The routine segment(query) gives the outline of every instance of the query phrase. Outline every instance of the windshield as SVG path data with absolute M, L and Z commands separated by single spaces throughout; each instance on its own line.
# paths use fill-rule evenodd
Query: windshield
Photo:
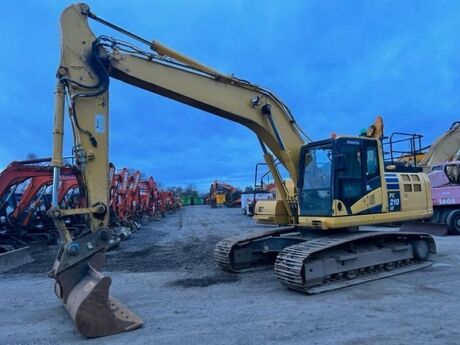
M 305 164 L 304 166 L 303 185 L 300 197 L 301 215 L 328 215 L 331 211 L 331 190 L 332 146 L 321 146 L 323 147 L 314 148 L 308 151 L 305 155 L 304 160 Z

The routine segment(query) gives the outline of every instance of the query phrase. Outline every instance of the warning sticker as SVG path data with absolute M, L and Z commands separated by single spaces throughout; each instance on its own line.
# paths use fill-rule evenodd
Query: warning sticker
M 104 133 L 105 131 L 105 115 L 101 114 L 96 114 L 95 119 L 95 132 L 98 133 Z

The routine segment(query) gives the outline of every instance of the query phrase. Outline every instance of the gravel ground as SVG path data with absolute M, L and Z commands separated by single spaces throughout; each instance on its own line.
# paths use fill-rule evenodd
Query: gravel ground
M 308 297 L 285 289 L 278 283 L 271 269 L 238 275 L 221 272 L 214 264 L 212 254 L 214 246 L 221 238 L 262 228 L 236 209 L 211 209 L 206 206 L 191 206 L 141 229 L 114 251 L 109 253 L 106 271 L 113 279 L 112 294 L 138 314 L 145 322 L 144 327 L 136 331 L 98 339 L 84 339 L 76 332 L 71 319 L 52 291 L 53 281 L 45 276 L 54 259 L 56 248 L 34 252 L 37 262 L 22 267 L 6 274 L 1 274 L 0 317 L 0 344 L 152 344 L 350 344 L 459 344 L 460 331 L 457 327 L 460 311 L 457 304 L 460 299 L 460 237 L 437 238 L 438 254 L 434 265 L 426 269 L 345 289 Z

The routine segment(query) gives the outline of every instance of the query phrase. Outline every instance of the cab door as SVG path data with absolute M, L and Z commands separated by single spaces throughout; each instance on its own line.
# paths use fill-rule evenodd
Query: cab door
M 382 195 L 381 190 L 382 178 L 380 170 L 377 142 L 376 140 L 363 140 L 364 173 L 365 179 L 365 185 L 364 185 L 366 196 L 365 202 L 367 206 L 366 214 L 380 213 L 382 208 Z
M 344 163 L 340 168 L 335 170 L 336 175 L 335 192 L 335 197 L 343 203 L 346 208 L 349 215 L 357 213 L 352 211 L 351 208 L 354 205 L 365 196 L 364 173 L 362 139 L 358 138 L 344 138 L 338 140 L 336 144 L 336 151 L 340 156 Z M 365 209 L 365 207 L 359 207 L 359 209 Z
M 379 213 L 381 212 L 381 176 L 378 155 L 378 144 L 376 140 L 364 138 L 343 138 L 338 140 L 336 148 L 338 154 L 344 163 L 336 171 L 335 198 L 341 201 L 345 206 L 349 215 Z

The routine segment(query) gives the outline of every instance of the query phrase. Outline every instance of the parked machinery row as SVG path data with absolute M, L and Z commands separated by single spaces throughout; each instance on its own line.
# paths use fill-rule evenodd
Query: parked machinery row
M 130 171 L 126 168 L 117 171 L 111 163 L 109 171 L 109 180 L 111 181 L 110 198 L 110 203 L 112 218 L 112 222 L 133 228 L 138 228 L 153 220 L 157 221 L 166 216 L 166 214 L 171 214 L 181 207 L 179 198 L 175 196 L 172 191 L 159 190 L 153 176 L 143 180 L 140 170 Z
M 0 173 L 0 254 L 6 257 L 0 257 L 0 272 L 30 261 L 29 259 L 24 262 L 23 257 L 14 264 L 11 259 L 14 254 L 5 259 L 8 254 L 18 249 L 27 247 L 33 243 L 57 244 L 59 235 L 48 211 L 51 205 L 51 188 L 53 180 L 52 168 L 49 164 L 51 159 L 34 159 L 36 160 L 14 161 Z M 133 230 L 137 229 L 153 220 L 159 220 L 167 214 L 175 212 L 180 206 L 172 192 L 159 190 L 153 177 L 144 179 L 138 170 L 130 171 L 126 168 L 118 170 L 110 163 L 109 175 L 110 187 L 110 213 L 111 247 L 117 246 L 121 240 L 127 239 Z M 78 170 L 69 166 L 65 166 L 60 176 L 58 195 L 58 202 L 61 209 L 76 209 L 87 206 L 86 197 L 80 188 L 81 182 L 81 175 Z M 66 226 L 75 234 L 82 233 L 86 221 L 85 216 L 80 214 L 64 217 Z

